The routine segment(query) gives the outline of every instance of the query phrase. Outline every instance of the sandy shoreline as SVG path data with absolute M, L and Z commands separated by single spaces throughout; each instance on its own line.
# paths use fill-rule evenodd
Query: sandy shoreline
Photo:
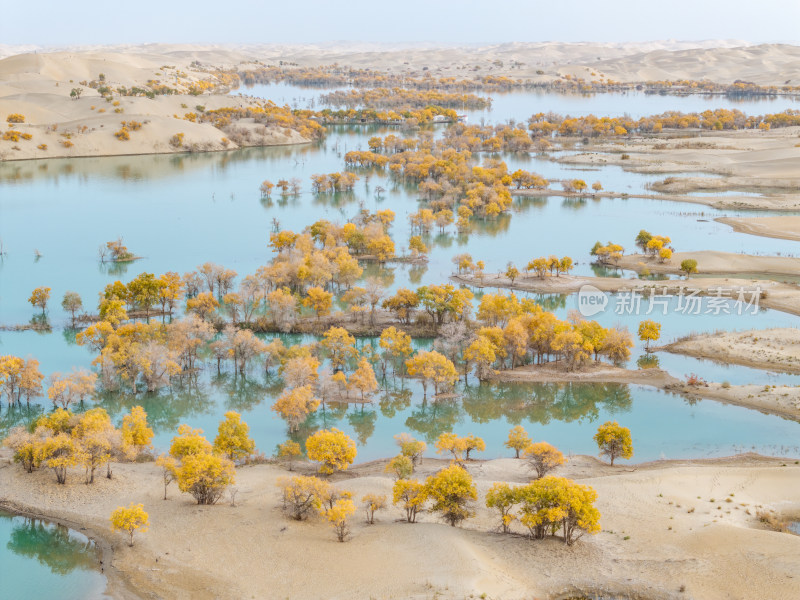
M 547 277 L 543 279 L 533 276 L 519 276 L 513 283 L 502 273 L 487 273 L 480 279 L 464 274 L 450 276 L 451 281 L 477 288 L 509 289 L 518 291 L 553 294 L 571 294 L 577 292 L 585 285 L 590 285 L 604 292 L 615 293 L 636 290 L 645 297 L 651 293 L 675 295 L 682 293 L 687 294 L 696 289 L 701 296 L 712 294 L 719 288 L 726 290 L 743 290 L 745 295 L 744 302 L 748 302 L 753 293 L 761 293 L 760 307 L 772 309 L 800 316 L 800 289 L 797 285 L 775 281 L 726 277 L 698 277 L 686 279 L 654 280 L 633 278 L 560 275 L 560 277 Z M 688 253 L 694 256 L 698 253 Z
M 800 570 L 800 537 L 759 529 L 754 514 L 758 505 L 786 515 L 800 509 L 800 495 L 795 484 L 800 468 L 791 461 L 746 455 L 727 459 L 662 461 L 611 468 L 591 457 L 575 456 L 558 473 L 597 488 L 604 531 L 569 548 L 554 540 L 535 542 L 522 536 L 496 534 L 497 517 L 483 506 L 483 496 L 493 481 L 526 482 L 529 476 L 521 461 L 505 458 L 468 463 L 480 491 L 476 517 L 455 530 L 425 512 L 416 526 L 397 522 L 401 511 L 391 507 L 377 516 L 377 525 L 365 526 L 359 512 L 354 518 L 352 539 L 344 545 L 336 542 L 329 528 L 321 521 L 293 522 L 281 515 L 276 480 L 286 472 L 268 464 L 239 469 L 237 506 L 199 507 L 173 489 L 165 502 L 157 467 L 148 463 L 116 465 L 114 481 L 102 480 L 90 488 L 74 478 L 65 486 L 56 486 L 49 471 L 26 474 L 16 466 L 0 469 L 0 482 L 6 502 L 48 518 L 66 519 L 110 540 L 115 566 L 143 597 L 185 598 L 299 597 L 308 598 L 462 598 L 472 594 L 506 598 L 559 597 L 568 592 L 605 592 L 637 598 L 751 598 L 761 593 L 779 599 L 794 589 L 790 575 Z M 143 502 L 151 517 L 150 531 L 139 536 L 135 548 L 128 548 L 121 536 L 102 532 L 113 507 L 131 501 Z M 390 493 L 391 480 L 382 473 L 384 461 L 375 461 L 354 467 L 345 477 L 335 477 L 337 487 L 353 490 L 357 498 L 368 492 Z M 425 476 L 447 463 L 426 458 L 418 475 Z
M 16 504 L 12 501 L 0 499 L 0 510 L 19 516 L 40 520 L 44 520 L 80 532 L 95 543 L 103 575 L 106 577 L 107 583 L 105 592 L 112 598 L 123 600 L 140 600 L 144 597 L 138 594 L 129 582 L 126 574 L 117 569 L 113 562 L 114 554 L 110 532 L 97 530 L 85 526 L 82 522 L 42 513 L 37 509 Z
M 653 387 L 689 399 L 706 399 L 747 408 L 800 422 L 800 388 L 786 385 L 770 386 L 752 384 L 734 385 L 724 382 L 703 382 L 698 385 L 692 385 L 662 369 L 652 368 L 634 370 L 616 367 L 605 363 L 593 363 L 586 368 L 568 373 L 556 365 L 528 365 L 510 370 L 494 371 L 488 380 L 497 382 L 552 383 L 618 383 Z M 680 352 L 701 358 L 723 362 L 722 355 L 709 352 L 695 354 Z M 653 350 L 671 351 L 673 344 Z M 741 361 L 748 366 L 759 366 Z
M 665 179 L 650 186 L 656 194 L 632 194 L 628 196 L 704 204 L 719 209 L 793 211 L 800 209 L 800 157 L 796 145 L 800 127 L 787 127 L 766 131 L 753 130 L 703 131 L 672 131 L 653 136 L 633 136 L 620 141 L 602 139 L 592 142 L 585 151 L 556 158 L 559 163 L 591 167 L 614 165 L 631 172 L 665 174 Z M 698 171 L 710 175 L 705 177 L 691 176 Z
M 703 250 L 701 251 L 686 251 L 674 252 L 671 259 L 663 262 L 659 258 L 637 254 L 625 254 L 615 263 L 618 267 L 639 272 L 646 270 L 652 273 L 680 274 L 681 261 L 688 259 L 696 259 L 698 273 L 716 275 L 729 275 L 734 276 L 738 273 L 761 273 L 773 275 L 782 275 L 795 276 L 800 275 L 800 258 L 779 256 L 762 256 Z
M 758 236 L 799 241 L 800 241 L 800 216 L 780 216 L 776 217 L 719 217 L 714 220 L 730 226 L 734 231 Z
M 724 363 L 731 363 L 775 372 L 796 374 L 800 373 L 800 330 L 791 328 L 772 328 L 774 329 L 750 330 L 739 332 L 718 332 L 695 336 L 663 346 L 659 350 L 718 361 Z

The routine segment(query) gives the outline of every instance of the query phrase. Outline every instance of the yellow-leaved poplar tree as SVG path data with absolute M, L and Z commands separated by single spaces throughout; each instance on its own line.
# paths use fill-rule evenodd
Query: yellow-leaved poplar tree
M 249 426 L 241 420 L 241 415 L 233 411 L 229 411 L 225 413 L 225 419 L 219 423 L 218 434 L 214 442 L 214 451 L 225 456 L 230 460 L 234 461 L 243 459 L 253 454 L 255 450 L 255 441 L 249 437 Z
M 149 523 L 149 517 L 148 513 L 144 511 L 143 504 L 136 504 L 132 503 L 127 507 L 119 507 L 113 511 L 110 518 L 112 530 L 117 531 L 125 531 L 129 536 L 129 546 L 133 546 L 133 539 L 134 533 L 138 530 L 143 532 L 147 530 Z
M 630 459 L 633 455 L 633 447 L 630 429 L 619 425 L 616 421 L 608 421 L 599 427 L 593 439 L 597 444 L 601 454 L 609 457 L 612 467 L 616 458 Z
M 509 435 L 507 440 L 504 445 L 508 448 L 515 450 L 515 458 L 520 458 L 520 452 L 526 448 L 527 446 L 531 444 L 531 440 L 524 428 L 520 425 L 517 425 L 509 431 Z
M 537 479 L 541 478 L 558 466 L 564 464 L 566 460 L 560 451 L 546 442 L 531 443 L 525 448 L 523 456 L 527 461 L 529 468 L 535 472 Z
M 451 464 L 450 466 L 427 478 L 425 484 L 426 496 L 433 501 L 432 511 L 440 513 L 443 519 L 453 527 L 467 518 L 474 515 L 471 505 L 472 501 L 477 500 L 477 488 L 470 474 L 461 465 Z
M 309 436 L 306 442 L 306 450 L 309 459 L 320 463 L 319 469 L 321 473 L 330 474 L 339 470 L 346 470 L 354 461 L 357 453 L 355 442 L 341 430 L 334 428 L 328 430 L 320 430 Z

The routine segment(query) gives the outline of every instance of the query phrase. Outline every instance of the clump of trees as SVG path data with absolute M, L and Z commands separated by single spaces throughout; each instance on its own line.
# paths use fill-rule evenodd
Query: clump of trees
M 601 264 L 609 264 L 618 265 L 624 253 L 624 247 L 610 241 L 605 245 L 598 241 L 593 247 L 590 252 L 591 255 L 597 257 L 597 261 Z
M 513 486 L 506 483 L 495 483 L 486 495 L 486 507 L 495 509 L 499 513 L 502 531 L 509 532 L 513 523 L 518 522 L 529 531 L 530 536 L 535 539 L 543 539 L 548 535 L 555 537 L 559 532 L 567 545 L 571 545 L 585 533 L 595 534 L 600 531 L 600 513 L 594 506 L 597 496 L 596 492 L 591 487 L 578 484 L 566 478 L 549 475 L 536 480 L 527 485 Z
M 277 484 L 281 490 L 284 511 L 294 520 L 304 520 L 315 514 L 322 516 L 332 527 L 338 540 L 342 542 L 346 541 L 350 533 L 350 520 L 356 509 L 350 491 L 336 489 L 330 482 L 311 476 L 297 475 L 290 478 L 280 478 Z M 364 498 L 370 518 L 374 518 L 374 512 L 379 509 L 382 502 L 381 497 L 369 495 Z
M 213 445 L 203 437 L 203 431 L 184 424 L 178 427 L 178 435 L 173 438 L 168 455 L 174 460 L 160 459 L 165 472 L 165 497 L 167 473 L 177 482 L 180 491 L 191 494 L 200 505 L 211 505 L 216 503 L 222 496 L 227 488 L 235 483 L 235 467 L 234 460 L 242 460 L 251 455 L 255 448 L 253 441 L 248 437 L 248 429 L 238 413 L 229 411 L 219 426 L 218 434 Z
M 483 452 L 486 446 L 483 439 L 472 434 L 465 436 L 459 436 L 450 432 L 443 432 L 437 439 L 435 446 L 437 454 L 451 454 L 454 463 L 461 464 L 470 458 L 470 452 L 475 451 Z
M 116 262 L 125 262 L 133 260 L 137 257 L 125 246 L 122 238 L 121 237 L 116 240 L 106 242 L 105 246 L 101 246 L 98 251 L 101 262 L 105 262 L 107 259 Z
M 563 362 L 568 370 L 578 369 L 603 356 L 615 363 L 623 362 L 629 358 L 633 342 L 627 330 L 620 328 L 604 328 L 595 321 L 584 320 L 578 313 L 571 313 L 567 321 L 563 321 L 530 300 L 518 300 L 514 294 L 484 294 L 479 307 L 477 318 L 479 326 L 462 353 L 465 375 L 470 369 L 474 370 L 479 379 L 488 379 L 494 369 L 513 368 L 521 364 L 534 363 L 541 364 L 554 358 Z
M 529 273 L 533 271 L 537 277 L 542 278 L 555 275 L 557 278 L 562 273 L 567 274 L 571 271 L 574 265 L 573 260 L 567 256 L 560 258 L 552 255 L 548 257 L 540 257 L 532 260 L 527 263 L 525 270 Z
M 106 464 L 106 476 L 111 478 L 111 460 L 133 460 L 141 454 L 150 451 L 153 432 L 147 425 L 146 414 L 141 407 L 136 406 L 124 417 L 121 429 L 116 429 L 104 408 L 95 408 L 77 414 L 61 408 L 39 418 L 32 424 L 32 432 L 22 427 L 13 428 L 3 443 L 14 451 L 14 459 L 29 473 L 38 468 L 52 468 L 58 484 L 66 484 L 69 469 L 78 466 L 84 466 L 86 483 L 94 483 L 96 471 Z
M 42 381 L 44 377 L 39 368 L 39 362 L 34 358 L 25 359 L 11 355 L 2 355 L 0 359 L 0 400 L 5 396 L 8 405 L 21 404 L 23 397 L 28 405 L 32 399 L 42 395 Z
M 409 109 L 419 109 L 434 105 L 448 108 L 478 110 L 491 107 L 491 99 L 473 94 L 463 94 L 443 92 L 438 90 L 416 90 L 403 87 L 377 88 L 338 90 L 321 95 L 319 100 L 327 105 L 336 106 L 355 107 L 362 106 Z

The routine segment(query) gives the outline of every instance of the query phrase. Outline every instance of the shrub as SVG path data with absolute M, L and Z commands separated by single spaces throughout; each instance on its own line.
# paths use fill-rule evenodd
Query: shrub
M 284 508 L 294 520 L 303 520 L 311 513 L 322 508 L 322 498 L 330 494 L 330 484 L 316 477 L 306 476 L 294 476 L 290 478 L 282 478 L 278 480 L 278 485 L 282 490 Z
M 177 133 L 171 137 L 169 141 L 170 146 L 174 148 L 179 149 L 183 147 L 184 137 L 184 133 Z
M 566 460 L 561 452 L 551 445 L 545 442 L 540 442 L 531 444 L 524 450 L 524 456 L 530 469 L 534 471 L 537 479 L 541 478 L 558 466 L 564 464 Z
M 350 533 L 349 524 L 349 517 L 355 513 L 355 506 L 352 500 L 348 498 L 341 498 L 335 502 L 333 506 L 325 511 L 325 517 L 333 527 L 339 542 L 344 542 Z
M 215 504 L 222 495 L 227 487 L 235 482 L 235 469 L 232 461 L 209 453 L 198 453 L 183 457 L 181 466 L 177 469 L 176 476 L 179 488 L 183 492 L 188 492 L 194 497 L 198 504 L 208 505 Z
M 406 479 L 412 475 L 414 471 L 413 463 L 411 459 L 404 455 L 401 454 L 391 459 L 385 468 L 385 472 L 393 473 L 396 479 Z
M 367 519 L 366 518 L 368 524 L 374 524 L 374 516 L 375 512 L 384 508 L 385 508 L 387 499 L 385 495 L 374 494 L 370 493 L 363 496 L 362 498 L 362 502 L 366 511 Z

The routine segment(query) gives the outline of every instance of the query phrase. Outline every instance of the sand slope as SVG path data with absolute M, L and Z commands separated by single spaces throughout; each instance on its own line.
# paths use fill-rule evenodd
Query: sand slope
M 800 330 L 791 328 L 772 328 L 774 329 L 721 332 L 701 335 L 678 341 L 663 347 L 666 351 L 704 358 L 710 358 L 721 362 L 739 364 L 773 371 L 791 373 L 800 373 Z
M 97 80 L 102 73 L 109 88 L 143 86 L 152 79 L 184 92 L 195 82 L 215 79 L 213 73 L 190 67 L 190 61 L 177 61 L 174 56 L 142 53 L 86 52 L 60 52 L 48 54 L 22 54 L 0 60 L 0 116 L 4 120 L 11 112 L 25 115 L 25 124 L 14 124 L 13 129 L 32 136 L 31 140 L 0 140 L 0 160 L 17 160 L 41 158 L 98 156 L 234 149 L 238 147 L 229 134 L 207 123 L 193 122 L 185 118 L 187 113 L 226 107 L 244 108 L 258 103 L 253 99 L 206 93 L 196 96 L 186 94 L 157 96 L 153 98 L 114 95 L 113 102 L 106 100 L 94 89 L 79 82 Z M 275 145 L 304 143 L 308 141 L 295 131 L 272 126 L 265 127 L 241 119 L 235 126 L 250 133 L 250 139 L 238 142 L 242 145 Z M 143 124 L 140 130 L 130 132 L 130 140 L 120 140 L 114 135 L 128 120 Z M 78 100 L 70 99 L 70 91 L 76 87 L 84 90 Z M 181 144 L 170 143 L 171 138 L 178 133 L 185 135 Z
M 779 216 L 777 217 L 720 217 L 714 220 L 729 225 L 735 231 L 760 236 L 800 241 L 800 217 L 796 216 Z
M 637 254 L 624 255 L 618 262 L 620 267 L 640 271 L 646 268 L 652 273 L 680 273 L 680 263 L 686 259 L 695 259 L 698 264 L 698 272 L 704 274 L 758 273 L 778 275 L 800 275 L 800 258 L 777 256 L 757 256 L 724 252 L 703 250 L 699 251 L 675 252 L 670 260 L 663 262 L 658 258 Z
M 282 516 L 275 481 L 286 472 L 267 465 L 239 469 L 237 506 L 198 507 L 172 489 L 170 500 L 162 501 L 159 471 L 151 464 L 118 465 L 113 482 L 102 478 L 91 488 L 79 482 L 76 475 L 67 486 L 56 486 L 49 471 L 26 475 L 16 465 L 0 469 L 0 499 L 56 516 L 75 519 L 113 541 L 117 567 L 142 595 L 169 598 L 462 598 L 471 594 L 497 598 L 551 597 L 570 591 L 609 590 L 638 597 L 723 599 L 790 598 L 796 589 L 794 577 L 800 570 L 800 537 L 758 529 L 754 515 L 759 505 L 787 514 L 800 508 L 799 467 L 776 460 L 745 457 L 732 461 L 668 462 L 610 468 L 589 457 L 575 457 L 559 472 L 597 488 L 604 532 L 568 548 L 554 539 L 536 543 L 521 536 L 496 534 L 497 516 L 483 508 L 483 495 L 493 481 L 525 482 L 529 476 L 521 461 L 506 459 L 470 463 L 469 470 L 477 478 L 480 495 L 476 516 L 462 528 L 451 528 L 425 513 L 416 526 L 399 521 L 400 511 L 392 507 L 378 515 L 379 524 L 368 526 L 355 517 L 352 540 L 344 544 L 336 542 L 330 529 L 322 521 L 293 522 Z M 119 536 L 107 532 L 107 516 L 117 505 L 143 501 L 152 525 L 130 550 Z M 382 474 L 382 461 L 357 467 L 336 485 L 353 491 L 357 499 L 366 492 L 390 493 L 391 480 Z M 419 475 L 429 474 L 446 463 L 426 458 Z

